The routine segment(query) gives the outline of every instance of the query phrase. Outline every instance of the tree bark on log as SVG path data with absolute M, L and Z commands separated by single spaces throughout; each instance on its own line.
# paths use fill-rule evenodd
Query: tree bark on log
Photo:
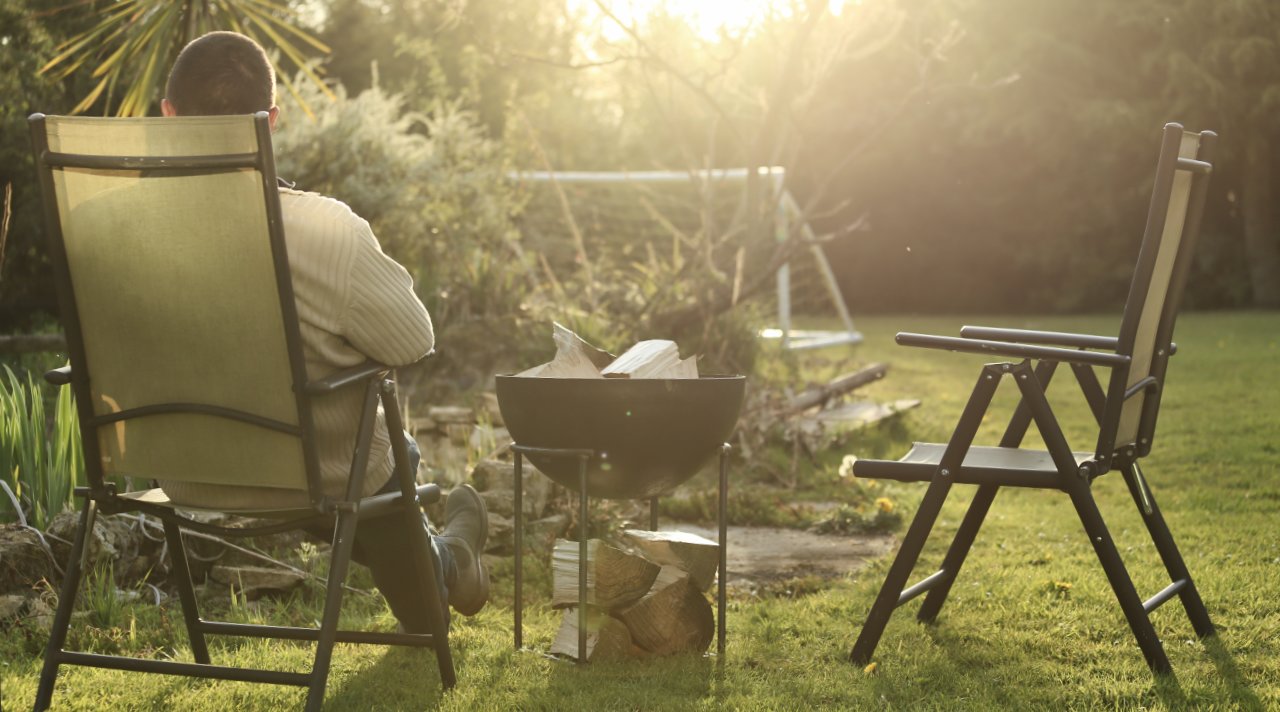
M 788 413 L 796 413 L 825 403 L 833 398 L 878 380 L 887 373 L 888 363 L 874 363 L 855 372 L 842 375 L 822 386 L 809 389 L 798 394 L 789 401 L 787 407 Z
M 710 604 L 688 576 L 682 576 L 670 584 L 654 591 L 632 606 L 620 612 L 618 617 L 630 632 L 632 640 L 639 647 L 653 654 L 664 655 L 682 652 L 706 652 L 714 636 L 715 622 Z

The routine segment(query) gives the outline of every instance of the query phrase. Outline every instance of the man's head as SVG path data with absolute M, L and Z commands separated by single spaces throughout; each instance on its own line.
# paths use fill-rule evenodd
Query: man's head
M 239 33 L 220 31 L 206 34 L 190 42 L 180 53 L 169 75 L 162 110 L 166 116 L 182 115 L 186 116 L 240 114 L 270 111 L 273 125 L 278 110 L 275 105 L 275 75 L 265 50 L 253 40 Z

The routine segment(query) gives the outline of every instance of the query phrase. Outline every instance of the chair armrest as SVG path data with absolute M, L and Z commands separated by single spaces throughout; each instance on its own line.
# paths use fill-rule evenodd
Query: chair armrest
M 1082 348 L 1117 350 L 1119 341 L 1117 337 L 1073 333 L 965 325 L 960 332 L 962 337 L 1007 342 L 1019 342 L 1027 344 L 1038 344 Z M 1174 355 L 1177 351 L 1177 343 L 1171 343 L 1169 354 Z
M 1114 351 L 1118 346 L 1118 338 L 1094 335 L 1047 331 L 965 325 L 960 332 L 962 337 L 967 338 L 1006 342 L 1019 342 L 1027 344 L 1035 344 L 1079 348 L 1106 349 Z
M 434 356 L 437 352 L 433 349 L 413 363 L 397 366 L 390 366 L 370 360 L 356 366 L 340 370 L 320 380 L 308 382 L 305 387 L 306 392 L 314 395 L 330 393 L 355 383 L 364 381 L 374 376 L 384 374 L 396 368 L 401 368 L 418 364 Z
M 48 383 L 59 386 L 67 385 L 71 383 L 72 377 L 70 364 L 45 372 L 44 378 Z
M 902 345 L 953 351 L 976 353 L 1112 367 L 1126 365 L 1130 360 L 1128 356 L 1057 347 L 953 337 L 947 337 L 903 332 L 899 332 L 895 338 L 896 342 Z
M 308 382 L 305 387 L 306 392 L 314 395 L 330 393 L 355 383 L 364 381 L 372 377 L 385 374 L 393 368 L 374 361 L 367 361 L 356 366 L 337 371 L 320 380 Z

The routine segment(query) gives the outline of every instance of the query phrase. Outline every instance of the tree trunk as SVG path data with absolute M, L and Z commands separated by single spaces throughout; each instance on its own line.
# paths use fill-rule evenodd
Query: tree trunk
M 1280 237 L 1276 234 L 1272 203 L 1273 196 L 1270 164 L 1271 144 L 1264 130 L 1253 131 L 1245 151 L 1242 193 L 1245 244 L 1254 305 L 1271 308 L 1280 307 Z

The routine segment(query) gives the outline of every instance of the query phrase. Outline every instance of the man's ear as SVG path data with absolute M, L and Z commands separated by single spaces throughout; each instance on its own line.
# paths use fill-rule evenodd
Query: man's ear
M 268 111 L 269 126 L 272 132 L 276 131 L 276 126 L 280 111 L 278 106 L 274 105 Z
M 163 98 L 161 102 L 162 115 L 165 117 L 172 117 L 177 115 L 176 109 L 173 105 L 167 98 Z

